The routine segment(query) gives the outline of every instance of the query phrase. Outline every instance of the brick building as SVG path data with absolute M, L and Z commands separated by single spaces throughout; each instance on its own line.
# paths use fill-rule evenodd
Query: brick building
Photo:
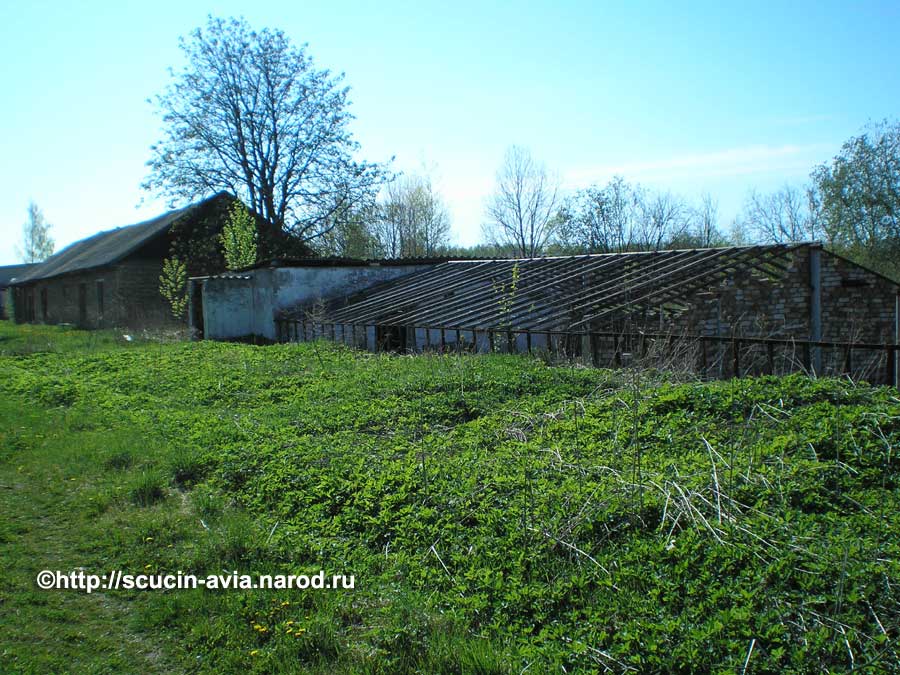
M 229 206 L 235 198 L 225 193 L 220 193 L 205 200 L 140 223 L 102 232 L 72 244 L 19 276 L 12 283 L 15 322 L 67 323 L 86 328 L 128 327 L 137 328 L 179 324 L 159 290 L 163 259 L 170 256 L 173 239 L 186 233 L 212 242 L 220 231 Z
M 0 266 L 0 319 L 7 319 L 11 314 L 11 298 L 9 294 L 9 287 L 11 283 L 16 277 L 20 277 L 36 265 L 34 264 L 18 264 L 20 265 Z

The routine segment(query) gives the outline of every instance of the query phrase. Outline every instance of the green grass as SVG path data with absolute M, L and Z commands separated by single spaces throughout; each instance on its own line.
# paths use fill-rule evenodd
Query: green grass
M 705 384 L 668 382 L 658 374 L 559 368 L 512 356 L 389 357 L 354 353 L 328 344 L 260 347 L 209 343 L 162 344 L 70 330 L 0 324 L 0 505 L 9 517 L 0 522 L 0 672 L 502 673 L 537 672 L 743 672 L 846 672 L 900 672 L 900 401 L 893 390 L 833 380 L 763 378 Z M 90 571 L 281 572 L 354 574 L 355 589 L 335 592 L 294 591 L 52 592 L 35 588 L 37 570 L 81 568 Z

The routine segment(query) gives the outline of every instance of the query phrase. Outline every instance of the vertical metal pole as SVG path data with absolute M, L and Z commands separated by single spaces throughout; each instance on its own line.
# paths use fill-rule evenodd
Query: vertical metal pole
M 817 247 L 811 247 L 809 251 L 810 295 L 810 340 L 814 342 L 822 341 L 822 304 L 821 281 L 821 249 Z M 815 347 L 812 351 L 812 369 L 817 376 L 822 370 L 822 355 L 820 347 Z
M 740 340 L 733 338 L 732 342 L 733 352 L 733 377 L 738 378 L 740 377 Z
M 896 387 L 898 386 L 896 375 L 897 348 L 896 345 L 888 345 L 886 349 L 887 353 L 887 363 L 886 384 Z
M 895 349 L 891 351 L 894 356 L 892 373 L 893 379 L 893 384 L 895 388 L 900 388 L 900 359 L 897 358 L 898 346 L 900 343 L 900 293 L 898 293 L 895 299 Z
M 704 380 L 708 379 L 708 369 L 707 346 L 707 341 L 705 336 L 700 336 L 701 350 L 701 378 Z

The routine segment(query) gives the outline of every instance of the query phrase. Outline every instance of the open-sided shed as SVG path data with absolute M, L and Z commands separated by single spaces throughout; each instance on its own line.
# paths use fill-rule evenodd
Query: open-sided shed
M 323 335 L 368 349 L 420 350 L 434 348 L 501 349 L 505 351 L 547 350 L 607 362 L 639 349 L 632 344 L 641 337 L 667 340 L 702 337 L 717 345 L 738 339 L 749 345 L 774 341 L 781 345 L 808 343 L 809 355 L 796 358 L 818 372 L 835 365 L 824 343 L 856 344 L 869 367 L 884 371 L 895 358 L 898 329 L 898 283 L 810 243 L 791 244 L 536 258 L 513 260 L 452 261 L 335 300 L 313 315 L 301 304 L 282 312 L 278 318 L 280 340 L 301 340 Z

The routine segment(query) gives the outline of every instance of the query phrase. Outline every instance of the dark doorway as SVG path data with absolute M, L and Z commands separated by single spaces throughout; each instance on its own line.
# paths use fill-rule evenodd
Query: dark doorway
M 380 351 L 402 351 L 406 349 L 407 343 L 407 331 L 405 326 L 384 326 L 380 325 L 376 327 L 376 337 L 377 349 Z
M 98 318 L 98 326 L 102 325 L 104 314 L 104 280 L 97 280 L 96 283 L 97 308 Z
M 78 289 L 78 323 L 81 328 L 87 325 L 87 292 L 85 283 L 80 283 Z
M 192 280 L 190 283 L 190 291 L 189 295 L 190 303 L 190 318 L 191 340 L 200 340 L 204 339 L 205 333 L 204 329 L 203 306 L 202 298 L 203 294 L 203 280 Z

